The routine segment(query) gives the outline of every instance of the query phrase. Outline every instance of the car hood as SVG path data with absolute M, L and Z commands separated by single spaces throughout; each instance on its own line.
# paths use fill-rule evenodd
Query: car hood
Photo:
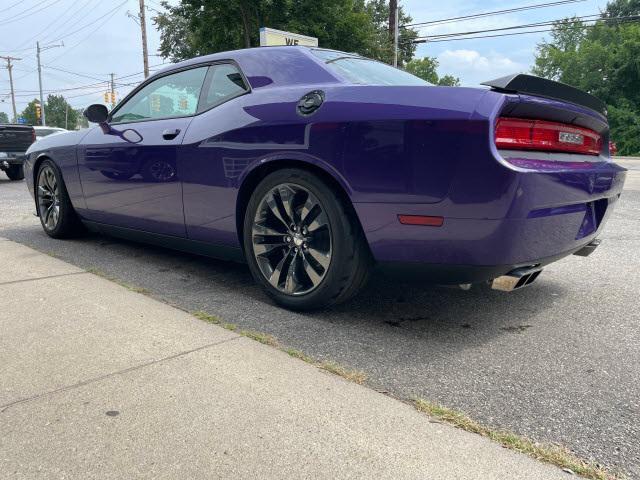
M 59 147 L 70 146 L 78 144 L 91 129 L 83 129 L 83 130 L 58 133 L 43 137 L 32 144 L 28 149 L 27 154 Z

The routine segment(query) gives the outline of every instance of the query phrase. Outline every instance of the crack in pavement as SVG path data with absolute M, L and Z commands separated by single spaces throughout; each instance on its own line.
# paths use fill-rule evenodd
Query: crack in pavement
M 54 278 L 91 273 L 87 271 L 81 271 L 79 272 L 72 272 L 63 274 L 59 274 L 47 276 L 39 277 L 24 279 L 10 281 L 4 282 L 0 282 L 0 286 L 10 285 L 13 284 L 22 283 L 40 280 L 44 280 Z
M 0 414 L 4 413 L 10 408 L 16 405 L 36 400 L 59 393 L 79 388 L 86 385 L 98 382 L 116 376 L 121 375 L 147 367 L 185 356 L 202 350 L 220 345 L 243 337 L 237 334 L 237 336 L 208 344 L 189 350 L 184 351 L 165 357 L 129 367 L 124 369 L 98 376 L 69 385 L 28 397 L 19 399 L 0 406 Z

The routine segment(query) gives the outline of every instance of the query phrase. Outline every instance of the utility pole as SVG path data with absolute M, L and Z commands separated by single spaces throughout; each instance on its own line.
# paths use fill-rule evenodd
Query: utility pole
M 60 47 L 64 46 L 64 43 L 40 47 L 39 41 L 36 42 L 37 50 L 37 64 L 39 84 L 40 101 L 41 109 L 41 125 L 46 127 L 46 119 L 44 99 L 43 95 L 42 78 L 41 52 L 41 51 L 46 50 L 52 48 Z
M 146 79 L 149 75 L 148 55 L 146 30 L 145 9 L 144 0 L 139 0 L 140 8 L 140 14 L 139 14 L 141 30 L 142 40 L 143 58 L 144 72 L 144 76 Z
M 398 66 L 398 54 L 399 32 L 399 9 L 397 0 L 390 0 L 390 9 L 389 26 L 393 33 L 393 66 L 396 67 Z
M 45 116 L 44 102 L 43 95 L 41 67 L 41 57 L 40 55 L 41 51 L 39 41 L 35 44 L 37 45 L 37 65 L 39 84 L 39 91 L 41 110 L 41 125 L 44 126 L 46 125 Z
M 10 85 L 10 89 L 12 102 L 13 116 L 13 121 L 17 123 L 17 113 L 16 108 L 14 88 L 13 84 L 12 71 L 13 66 L 11 63 L 12 59 L 17 61 L 21 60 L 20 58 L 8 56 L 0 56 L 0 59 L 3 59 L 7 61 L 7 68 L 9 77 Z
M 116 103 L 115 86 L 114 77 L 115 73 L 111 73 L 110 75 L 111 79 L 110 83 L 111 91 L 111 105 L 112 109 L 115 108 Z

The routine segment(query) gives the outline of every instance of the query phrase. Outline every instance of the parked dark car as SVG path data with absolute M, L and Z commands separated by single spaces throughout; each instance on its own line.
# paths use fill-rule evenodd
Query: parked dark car
M 0 170 L 4 171 L 10 180 L 22 180 L 24 177 L 23 164 L 26 152 L 29 147 L 36 139 L 34 128 L 30 126 L 14 124 L 0 124 Z
M 293 309 L 319 308 L 348 299 L 363 287 L 374 265 L 421 273 L 427 281 L 465 285 L 489 281 L 495 289 L 512 290 L 533 283 L 544 265 L 570 254 L 589 255 L 598 244 L 596 239 L 622 191 L 626 171 L 611 161 L 608 149 L 609 132 L 604 104 L 594 97 L 566 85 L 526 75 L 516 75 L 488 82 L 486 88 L 437 87 L 405 72 L 355 54 L 308 47 L 271 47 L 220 53 L 177 63 L 148 78 L 109 113 L 103 105 L 91 105 L 84 114 L 98 127 L 44 138 L 30 148 L 26 165 L 27 181 L 45 232 L 55 238 L 71 236 L 84 225 L 91 230 L 203 254 L 246 261 L 256 281 L 280 304 Z

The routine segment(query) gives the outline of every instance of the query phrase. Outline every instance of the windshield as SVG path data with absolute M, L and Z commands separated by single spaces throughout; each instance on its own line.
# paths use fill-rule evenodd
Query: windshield
M 410 86 L 414 85 L 423 86 L 431 84 L 409 73 L 380 62 L 349 53 L 328 50 L 312 49 L 311 52 L 317 57 L 324 61 L 329 68 L 341 76 L 353 83 L 365 85 L 379 85 Z

